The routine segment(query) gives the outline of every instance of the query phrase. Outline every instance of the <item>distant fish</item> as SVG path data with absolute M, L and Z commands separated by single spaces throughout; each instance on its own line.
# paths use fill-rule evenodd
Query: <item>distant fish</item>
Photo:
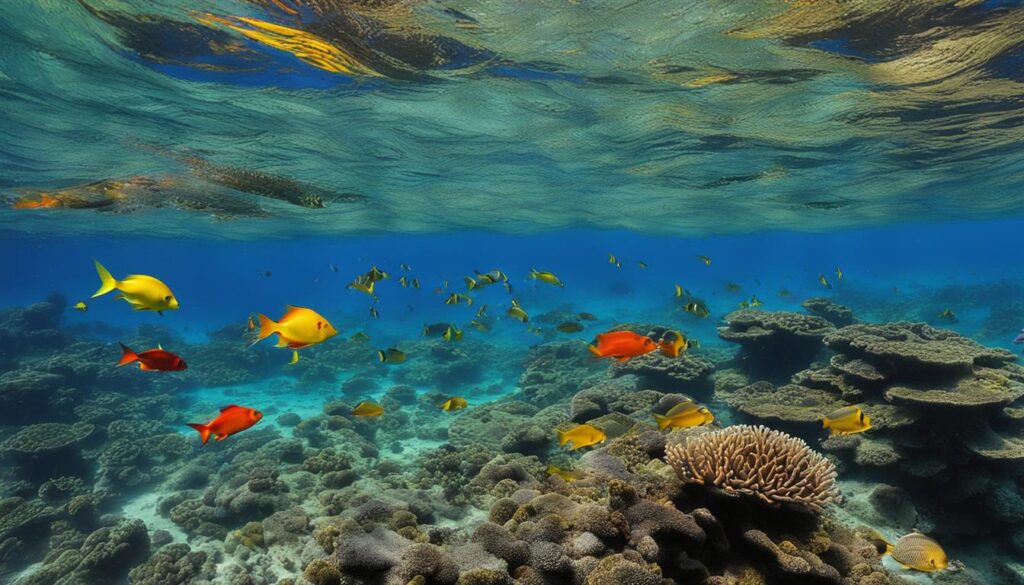
M 347 285 L 347 288 L 353 290 L 364 293 L 372 297 L 376 300 L 377 298 L 375 292 L 375 282 L 371 281 L 362 281 L 358 279 Z
M 1024 343 L 1024 329 L 1022 329 L 1020 333 L 1016 336 L 1012 343 L 1015 344 L 1020 344 Z
M 490 331 L 490 327 L 485 323 L 481 321 L 475 320 L 470 321 L 470 326 L 479 331 L 485 333 Z
M 684 296 L 684 295 L 688 297 L 692 296 L 689 291 L 677 283 L 675 286 L 675 297 L 680 298 Z
M 351 412 L 352 416 L 363 417 L 376 417 L 381 416 L 384 412 L 384 408 L 379 404 L 369 401 L 365 401 L 359 403 Z
M 478 318 L 482 318 L 486 316 L 487 305 L 481 305 L 476 312 L 476 317 Z
M 370 316 L 374 319 L 379 319 L 379 313 L 375 306 L 370 306 L 369 308 L 369 312 Z
M 835 273 L 838 281 L 842 281 L 844 278 L 844 274 L 842 270 L 839 266 L 835 266 Z
M 577 322 L 564 322 L 556 326 L 556 331 L 557 330 L 563 333 L 574 333 L 582 331 L 584 329 L 583 325 Z
M 621 268 L 621 263 L 619 259 L 614 255 L 613 254 L 609 254 L 609 264 L 613 265 L 617 268 Z
M 684 311 L 697 316 L 701 318 L 705 318 L 709 316 L 710 312 L 706 306 L 702 303 L 694 301 L 686 304 L 684 307 Z
M 886 549 L 885 554 L 889 554 L 895 561 L 908 568 L 924 572 L 933 572 L 946 569 L 949 565 L 948 557 L 937 541 L 921 533 L 914 532 L 900 537 L 895 544 L 886 542 Z
M 446 330 L 442 335 L 442 339 L 446 341 L 454 341 L 461 340 L 463 335 L 462 330 L 457 328 L 454 326 L 449 326 Z
M 711 265 L 712 261 L 708 256 L 700 255 L 699 254 L 696 258 L 702 262 L 706 265 Z
M 72 307 L 77 310 L 84 312 L 88 310 L 87 304 L 83 301 L 79 301 Z
M 266 270 L 268 271 L 260 271 L 259 275 L 265 278 L 271 278 L 273 275 L 272 271 Z
M 420 284 L 418 278 L 413 278 L 410 283 L 412 288 L 417 290 L 420 288 Z
M 370 337 L 364 332 L 360 331 L 353 334 L 350 338 L 351 341 L 356 342 L 366 342 L 370 340 Z
M 546 473 L 550 476 L 557 476 L 567 482 L 572 482 L 583 478 L 586 475 L 579 471 L 566 469 L 561 468 L 550 463 L 546 468 Z
M 581 312 L 576 315 L 581 320 L 591 321 L 598 320 L 596 316 L 590 313 L 586 312 Z
M 400 265 L 400 269 L 404 270 L 402 271 L 407 271 L 411 270 L 411 266 L 409 264 L 403 263 L 401 264 Z
M 178 356 L 171 352 L 165 350 L 161 347 L 154 349 L 147 350 L 137 354 L 127 346 L 121 343 L 123 354 L 117 365 L 119 367 L 133 363 L 138 362 L 140 370 L 153 371 L 181 371 L 187 369 L 186 363 Z
M 818 276 L 818 280 L 821 285 L 828 289 L 832 289 L 832 286 L 824 275 L 825 274 L 819 274 Z
M 337 273 L 339 270 L 337 266 L 333 264 L 329 264 L 329 268 L 331 272 Z
M 510 307 L 506 312 L 507 316 L 518 320 L 524 323 L 528 321 L 529 317 L 526 311 L 522 308 L 517 300 L 513 298 L 511 302 L 512 303 Z
M 559 447 L 570 443 L 570 450 L 576 450 L 585 447 L 601 443 L 607 439 L 607 435 L 600 429 L 588 424 L 581 424 L 564 431 L 557 431 L 557 436 Z
M 236 405 L 230 405 L 220 409 L 220 414 L 211 421 L 205 424 L 195 423 L 189 423 L 188 426 L 199 432 L 203 446 L 207 443 L 211 434 L 218 442 L 232 435 L 250 428 L 262 419 L 263 414 L 257 410 Z
M 726 284 L 724 288 L 728 292 L 733 292 L 731 293 L 739 292 L 742 288 L 742 286 L 733 282 L 731 282 Z
M 957 318 L 956 314 L 949 308 L 947 308 L 939 314 L 939 318 L 942 319 L 955 322 Z
M 788 298 L 792 297 L 792 292 L 787 289 L 780 289 L 777 294 L 778 297 L 783 298 Z
M 446 412 L 461 410 L 468 407 L 468 403 L 466 399 L 457 396 L 449 399 L 438 405 L 440 409 Z
M 743 301 L 739 302 L 737 306 L 740 308 L 746 308 L 750 307 L 750 303 L 749 300 L 744 299 Z
M 763 302 L 754 295 L 752 295 L 750 301 L 750 306 L 753 307 L 759 307 L 763 305 Z
M 610 358 L 620 362 L 625 362 L 632 358 L 647 354 L 658 349 L 658 345 L 649 337 L 640 335 L 631 331 L 614 331 L 597 335 L 594 343 L 587 346 L 590 352 L 599 358 Z
M 642 261 L 638 261 L 637 263 L 639 268 L 642 270 L 645 269 L 649 268 L 648 267 L 647 263 L 646 263 Z
M 399 277 L 398 281 L 400 285 L 404 288 L 408 287 L 408 278 L 404 275 L 403 275 Z
M 830 436 L 842 436 L 864 432 L 872 428 L 870 420 L 861 409 L 855 406 L 849 406 L 836 410 L 823 418 L 823 429 L 830 429 Z
M 435 323 L 428 325 L 424 325 L 423 330 L 423 336 L 440 336 L 453 326 L 448 323 Z
M 469 295 L 462 293 L 453 293 L 445 300 L 445 304 L 452 305 L 459 304 L 460 302 L 465 304 L 468 306 L 472 306 L 474 300 Z
M 167 285 L 153 276 L 138 274 L 130 275 L 120 281 L 115 279 L 98 261 L 94 260 L 95 266 L 101 282 L 101 287 L 91 296 L 94 298 L 115 290 L 120 292 L 115 298 L 124 300 L 136 310 L 152 310 L 162 315 L 164 310 L 176 310 L 180 308 L 179 302 Z
M 529 278 L 541 281 L 559 287 L 564 288 L 564 284 L 554 273 L 546 271 L 539 271 L 535 269 L 530 269 Z
M 385 363 L 403 363 L 406 359 L 406 354 L 403 352 L 395 348 L 387 348 L 389 349 L 377 351 L 380 362 Z

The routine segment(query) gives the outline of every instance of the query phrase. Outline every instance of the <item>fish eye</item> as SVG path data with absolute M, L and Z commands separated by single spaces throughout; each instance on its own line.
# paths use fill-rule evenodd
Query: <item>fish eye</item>
M 168 302 L 172 300 L 172 296 L 168 295 L 169 296 L 165 296 L 163 300 L 166 302 Z

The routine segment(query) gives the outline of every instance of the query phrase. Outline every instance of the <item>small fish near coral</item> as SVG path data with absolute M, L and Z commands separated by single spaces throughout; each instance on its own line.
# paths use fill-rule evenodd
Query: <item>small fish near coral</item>
M 570 445 L 570 450 L 574 450 L 602 443 L 608 438 L 605 432 L 598 428 L 589 424 L 580 424 L 563 431 L 557 431 L 557 437 L 559 446 Z
M 123 354 L 117 365 L 119 367 L 138 362 L 140 370 L 169 372 L 170 371 L 182 371 L 187 369 L 187 365 L 181 357 L 160 347 L 136 353 L 121 342 Z
M 610 358 L 620 362 L 625 362 L 632 358 L 650 353 L 658 349 L 659 345 L 649 337 L 640 335 L 631 331 L 615 331 L 596 335 L 595 342 L 587 346 L 590 352 L 599 359 Z
M 217 442 L 252 427 L 264 417 L 261 411 L 236 405 L 230 405 L 220 409 L 220 414 L 208 423 L 189 423 L 188 426 L 198 431 L 203 445 L 207 443 L 211 435 Z
M 842 436 L 864 432 L 872 428 L 870 420 L 861 409 L 855 406 L 850 406 L 836 410 L 823 418 L 823 429 L 830 429 L 830 437 L 835 436 Z
M 381 405 L 371 401 L 362 401 L 358 405 L 352 409 L 351 414 L 356 417 L 365 418 L 378 417 L 384 414 L 385 410 Z

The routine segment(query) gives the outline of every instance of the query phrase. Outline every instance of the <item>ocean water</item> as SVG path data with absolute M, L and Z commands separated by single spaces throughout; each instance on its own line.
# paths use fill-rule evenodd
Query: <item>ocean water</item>
M 1024 211 L 1021 118 L 1024 10 L 1019 2 L 536 2 L 343 2 L 335 0 L 43 0 L 0 4 L 0 375 L 0 582 L 15 585 L 491 585 L 1024 584 L 1024 266 L 1019 257 Z M 130 274 L 155 277 L 145 290 L 177 302 L 133 311 Z M 120 282 L 102 295 L 99 263 Z

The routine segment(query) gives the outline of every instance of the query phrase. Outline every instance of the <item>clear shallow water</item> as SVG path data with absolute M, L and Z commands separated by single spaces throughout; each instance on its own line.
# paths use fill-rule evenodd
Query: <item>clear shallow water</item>
M 805 585 L 1020 585 L 1024 576 L 1024 375 L 1015 338 L 1024 326 L 1020 118 L 1024 8 L 1018 1 L 820 2 L 340 2 L 333 0 L 43 0 L 0 5 L 0 333 L 0 582 L 21 585 L 561 585 Z M 743 459 L 717 454 L 710 462 L 733 470 L 690 479 L 673 450 L 758 424 L 786 433 L 788 444 L 765 457 L 777 475 L 754 482 L 761 497 L 726 495 Z M 246 321 L 258 312 L 278 318 L 289 304 L 314 308 L 340 332 L 290 364 L 291 352 L 251 341 Z M 163 314 L 135 311 L 111 294 L 96 298 L 96 258 L 116 276 L 152 274 L 170 285 L 182 308 Z M 585 346 L 601 333 L 622 328 L 663 342 L 678 330 L 690 346 L 675 358 L 664 348 L 620 364 L 596 360 Z M 940 572 L 912 570 L 880 546 L 914 530 L 933 535 L 952 561 Z M 205 446 L 187 423 L 208 422 L 230 403 L 262 412 L 255 426 Z M 157 373 L 117 367 L 121 341 L 140 351 L 161 346 L 185 359 L 187 370 Z M 702 428 L 658 431 L 654 419 L 687 397 L 708 408 L 715 422 Z M 872 428 L 830 439 L 821 418 L 848 404 L 859 406 Z M 375 265 L 391 274 L 377 284 L 378 302 L 345 286 Z M 571 452 L 557 435 L 591 424 L 606 440 Z M 509 284 L 467 291 L 463 277 L 499 268 Z M 821 453 L 829 472 L 809 479 L 800 458 Z M 353 408 L 366 399 L 381 403 L 383 416 L 359 418 Z M 423 334 L 436 322 L 462 330 L 462 340 Z M 531 280 L 530 269 L 552 271 L 565 288 Z M 505 316 L 514 298 L 530 316 L 526 324 Z M 381 363 L 377 351 L 403 350 L 405 363 Z M 464 396 L 469 408 L 446 413 L 439 404 Z M 468 293 L 474 304 L 445 304 L 451 293 Z M 710 310 L 705 319 L 683 308 L 691 301 Z

